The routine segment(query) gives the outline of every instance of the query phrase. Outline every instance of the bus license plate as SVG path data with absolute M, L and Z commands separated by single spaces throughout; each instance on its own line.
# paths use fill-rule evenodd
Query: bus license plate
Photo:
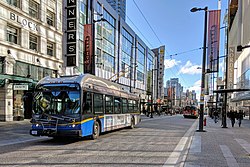
M 31 131 L 31 134 L 36 135 L 37 135 L 37 131 Z

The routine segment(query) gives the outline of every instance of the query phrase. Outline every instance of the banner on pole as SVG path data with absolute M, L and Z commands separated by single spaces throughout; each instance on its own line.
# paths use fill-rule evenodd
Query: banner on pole
M 219 10 L 213 10 L 209 11 L 208 32 L 208 42 L 207 47 L 208 45 L 207 54 L 207 73 L 209 73 L 218 72 L 219 68 L 219 54 L 220 36 L 220 19 L 221 11 Z
M 84 42 L 85 46 L 84 63 L 84 73 L 92 73 L 92 62 L 94 57 L 93 56 L 93 47 L 92 49 L 93 45 L 92 46 L 93 42 L 92 29 L 92 24 L 85 24 L 84 27 Z

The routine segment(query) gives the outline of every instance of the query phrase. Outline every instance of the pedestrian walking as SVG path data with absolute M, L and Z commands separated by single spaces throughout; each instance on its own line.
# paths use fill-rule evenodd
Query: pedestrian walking
M 238 118 L 237 116 L 238 120 L 238 124 L 240 128 L 242 122 L 244 113 L 243 112 L 241 109 L 238 114 Z
M 232 127 L 234 127 L 235 122 L 236 114 L 235 112 L 231 110 L 229 113 L 229 115 L 231 122 Z
M 218 115 L 219 117 L 218 112 L 217 110 L 214 110 L 213 114 L 214 118 L 214 122 L 217 123 L 218 121 Z

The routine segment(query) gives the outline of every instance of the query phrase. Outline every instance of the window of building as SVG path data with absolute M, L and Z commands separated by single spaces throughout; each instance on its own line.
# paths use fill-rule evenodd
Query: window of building
M 55 14 L 52 12 L 48 10 L 47 11 L 47 17 L 46 15 L 47 19 L 47 24 L 51 26 L 55 26 Z
M 104 69 L 107 71 L 114 73 L 115 64 L 115 60 L 114 57 L 104 52 L 103 53 L 103 57 L 104 65 Z
M 29 49 L 33 50 L 38 51 L 38 37 L 32 34 L 30 34 L 29 39 Z
M 21 62 L 16 62 L 14 68 L 14 73 L 15 75 L 20 76 L 26 77 L 29 73 L 29 64 Z
M 6 57 L 1 57 L 0 55 L 0 74 L 4 73 L 4 64 L 5 60 L 4 62 L 5 58 Z
M 94 94 L 94 102 L 93 100 L 94 106 L 94 110 L 95 114 L 99 114 L 103 113 L 103 95 L 101 94 Z
M 7 0 L 7 3 L 10 5 L 20 8 L 20 0 Z
M 54 56 L 55 44 L 51 42 L 47 42 L 47 55 Z
M 13 26 L 9 26 L 8 24 L 7 29 L 7 41 L 15 44 L 19 44 L 19 40 L 20 34 L 19 35 L 20 29 Z
M 144 73 L 140 72 L 141 71 L 137 71 L 137 80 L 143 82 L 144 84 Z
M 34 18 L 37 18 L 38 20 L 39 16 L 39 4 L 32 0 L 29 0 L 29 15 Z

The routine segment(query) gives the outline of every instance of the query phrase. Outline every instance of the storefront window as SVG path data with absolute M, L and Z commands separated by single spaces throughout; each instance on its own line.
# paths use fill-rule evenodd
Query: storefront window
M 24 91 L 22 90 L 14 90 L 13 103 L 13 119 L 16 120 L 20 120 L 24 118 L 24 108 L 23 99 Z

